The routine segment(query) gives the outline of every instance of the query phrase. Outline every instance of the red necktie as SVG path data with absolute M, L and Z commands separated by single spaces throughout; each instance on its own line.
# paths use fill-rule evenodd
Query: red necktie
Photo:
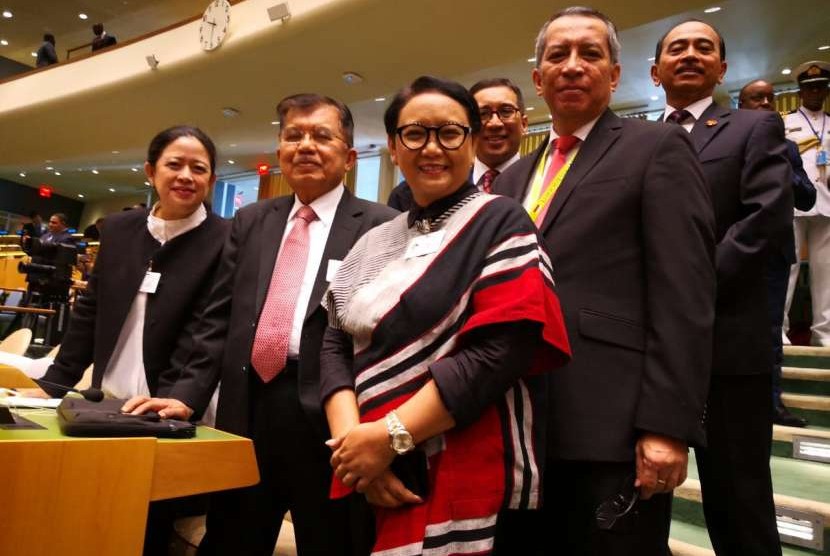
M 310 206 L 302 206 L 295 215 L 294 224 L 279 253 L 272 275 L 266 299 L 258 322 L 252 350 L 251 363 L 265 384 L 273 379 L 286 366 L 288 347 L 297 300 L 305 272 L 309 246 L 308 225 L 318 217 Z
M 549 185 L 567 161 L 567 156 L 569 152 L 580 140 L 577 136 L 561 136 L 554 140 L 554 146 L 553 144 L 554 153 L 547 172 L 543 181 L 541 195 Z M 555 194 L 554 194 L 537 217 L 535 222 L 537 227 L 541 227 Z
M 486 193 L 491 193 L 492 189 L 492 184 L 495 179 L 498 175 L 500 171 L 493 169 L 488 169 L 482 176 L 479 182 L 479 186 L 481 190 Z

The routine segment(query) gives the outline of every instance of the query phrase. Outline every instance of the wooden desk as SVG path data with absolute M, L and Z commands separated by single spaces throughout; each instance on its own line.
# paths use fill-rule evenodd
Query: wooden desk
M 65 556 L 138 556 L 142 552 L 144 531 L 149 501 L 153 501 L 256 484 L 259 479 L 252 442 L 248 439 L 200 426 L 194 439 L 168 440 L 151 438 L 87 439 L 65 437 L 60 433 L 54 412 L 49 410 L 21 410 L 20 414 L 48 428 L 40 430 L 0 430 L 0 474 L 3 514 L 0 518 L 0 554 L 13 554 L 21 556 L 46 556 L 58 554 Z

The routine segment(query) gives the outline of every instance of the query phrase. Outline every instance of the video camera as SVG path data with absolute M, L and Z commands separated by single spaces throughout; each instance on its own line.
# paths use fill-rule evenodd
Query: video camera
M 22 262 L 18 263 L 18 271 L 27 275 L 30 291 L 51 295 L 68 296 L 69 287 L 71 286 L 73 269 L 77 259 L 77 254 L 85 252 L 85 246 L 69 244 L 44 243 L 40 239 L 26 237 L 23 242 L 23 250 L 33 258 L 29 263 Z

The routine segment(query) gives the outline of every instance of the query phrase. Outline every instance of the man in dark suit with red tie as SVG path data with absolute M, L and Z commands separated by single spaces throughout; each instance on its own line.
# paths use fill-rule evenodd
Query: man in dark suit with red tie
M 752 110 L 731 110 L 713 102 L 713 89 L 722 80 L 727 68 L 724 40 L 712 26 L 694 19 L 674 26 L 658 42 L 651 74 L 655 84 L 665 89 L 667 106 L 663 119 L 689 132 L 706 177 L 715 214 L 717 290 L 711 384 L 707 404 L 707 446 L 696 449 L 706 523 L 717 556 L 781 555 L 774 510 L 769 463 L 772 430 L 771 379 L 773 356 L 769 327 L 766 269 L 771 256 L 780 251 L 791 233 L 793 202 L 790 165 L 787 161 L 783 122 L 777 114 Z
M 620 77 L 619 46 L 614 25 L 606 16 L 589 8 L 576 7 L 556 14 L 543 26 L 538 37 L 533 78 L 538 95 L 544 98 L 552 114 L 551 138 L 496 179 L 494 191 L 522 201 L 536 223 L 548 249 L 573 352 L 572 362 L 550 375 L 548 434 L 542 513 L 521 517 L 519 525 L 533 523 L 527 530 L 537 554 L 636 556 L 666 554 L 672 490 L 686 479 L 687 446 L 703 442 L 702 418 L 708 384 L 715 288 L 714 263 L 714 220 L 704 178 L 688 137 L 680 129 L 632 119 L 621 119 L 607 108 Z
M 519 149 L 522 138 L 527 130 L 528 121 L 522 91 L 508 78 L 489 78 L 478 81 L 469 90 L 475 99 L 480 110 L 482 129 L 476 147 L 476 156 L 469 180 L 487 193 L 491 192 L 494 179 L 520 159 Z M 408 211 L 414 202 L 409 185 L 404 180 L 391 191 L 387 205 L 401 211 Z
M 190 410 L 203 411 L 221 377 L 216 428 L 253 438 L 261 480 L 257 486 L 220 493 L 212 498 L 200 554 L 272 555 L 284 513 L 291 511 L 299 555 L 367 555 L 371 547 L 371 518 L 363 500 L 329 500 L 331 451 L 323 444 L 329 436 L 319 397 L 319 354 L 327 319 L 320 301 L 338 266 L 353 244 L 368 230 L 398 214 L 392 209 L 354 197 L 343 185 L 344 175 L 355 163 L 352 116 L 346 105 L 327 97 L 303 93 L 283 99 L 278 106 L 281 129 L 278 157 L 282 174 L 294 192 L 293 196 L 264 200 L 240 209 L 234 218 L 202 325 L 193 340 L 200 348 L 191 356 L 168 400 L 156 400 L 149 406 L 168 416 L 187 417 Z

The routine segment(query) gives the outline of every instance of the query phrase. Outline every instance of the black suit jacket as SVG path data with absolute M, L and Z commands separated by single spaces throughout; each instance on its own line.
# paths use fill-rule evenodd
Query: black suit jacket
M 642 431 L 660 433 L 694 443 L 703 442 L 701 420 L 708 387 L 715 288 L 714 267 L 714 220 L 706 185 L 687 134 L 681 129 L 638 120 L 620 119 L 608 109 L 594 125 L 554 198 L 540 229 L 552 260 L 554 276 L 574 356 L 568 365 L 550 374 L 548 456 L 561 459 L 600 461 L 632 461 L 636 440 Z M 495 180 L 494 191 L 522 201 L 546 144 L 515 164 Z
M 802 160 L 796 143 L 786 138 L 788 160 L 792 168 L 792 177 L 793 199 L 795 208 L 802 211 L 808 211 L 815 205 L 817 194 L 815 187 L 804 169 Z M 798 258 L 795 248 L 794 232 L 792 228 L 779 255 L 773 257 L 771 264 L 780 267 L 788 266 L 797 262 Z
M 262 201 L 245 207 L 235 215 L 230 235 L 224 248 L 215 286 L 211 294 L 208 309 L 194 341 L 202 348 L 195 352 L 185 368 L 170 397 L 177 398 L 200 413 L 204 410 L 220 377 L 221 386 L 216 425 L 220 428 L 241 435 L 248 434 L 249 418 L 249 376 L 253 371 L 250 360 L 252 347 L 260 312 L 264 303 L 289 212 L 294 202 L 294 195 Z M 301 404 L 315 427 L 324 435 L 327 428 L 322 411 L 319 392 L 319 361 L 323 335 L 327 322 L 325 311 L 320 304 L 328 285 L 325 279 L 329 260 L 342 260 L 356 241 L 369 229 L 394 217 L 397 212 L 385 206 L 359 199 L 345 190 L 336 212 L 308 306 L 300 346 L 298 387 Z
M 178 373 L 193 345 L 193 333 L 199 316 L 205 305 L 224 240 L 227 234 L 228 222 L 209 212 L 206 220 L 196 228 L 160 246 L 147 229 L 148 209 L 121 212 L 106 218 L 103 225 L 101 246 L 84 295 L 78 297 L 74 305 L 68 328 L 55 361 L 43 378 L 48 381 L 74 387 L 90 363 L 94 363 L 92 385 L 100 389 L 105 370 L 113 354 L 119 335 L 151 261 L 155 272 L 162 274 L 156 293 L 148 296 L 143 333 L 143 358 L 149 389 L 152 395 L 164 396 L 178 377 Z M 61 396 L 66 392 L 47 389 L 55 396 Z
M 772 372 L 772 349 L 769 327 L 766 270 L 770 257 L 785 248 L 792 229 L 793 197 L 790 165 L 786 157 L 783 122 L 776 113 L 748 110 L 732 110 L 712 103 L 695 123 L 690 135 L 696 149 L 711 193 L 716 218 L 716 238 L 717 298 L 712 373 L 722 375 L 741 375 Z
M 117 44 L 117 38 L 113 35 L 107 34 L 103 36 L 97 36 L 93 39 L 91 49 L 94 52 L 101 49 Z

